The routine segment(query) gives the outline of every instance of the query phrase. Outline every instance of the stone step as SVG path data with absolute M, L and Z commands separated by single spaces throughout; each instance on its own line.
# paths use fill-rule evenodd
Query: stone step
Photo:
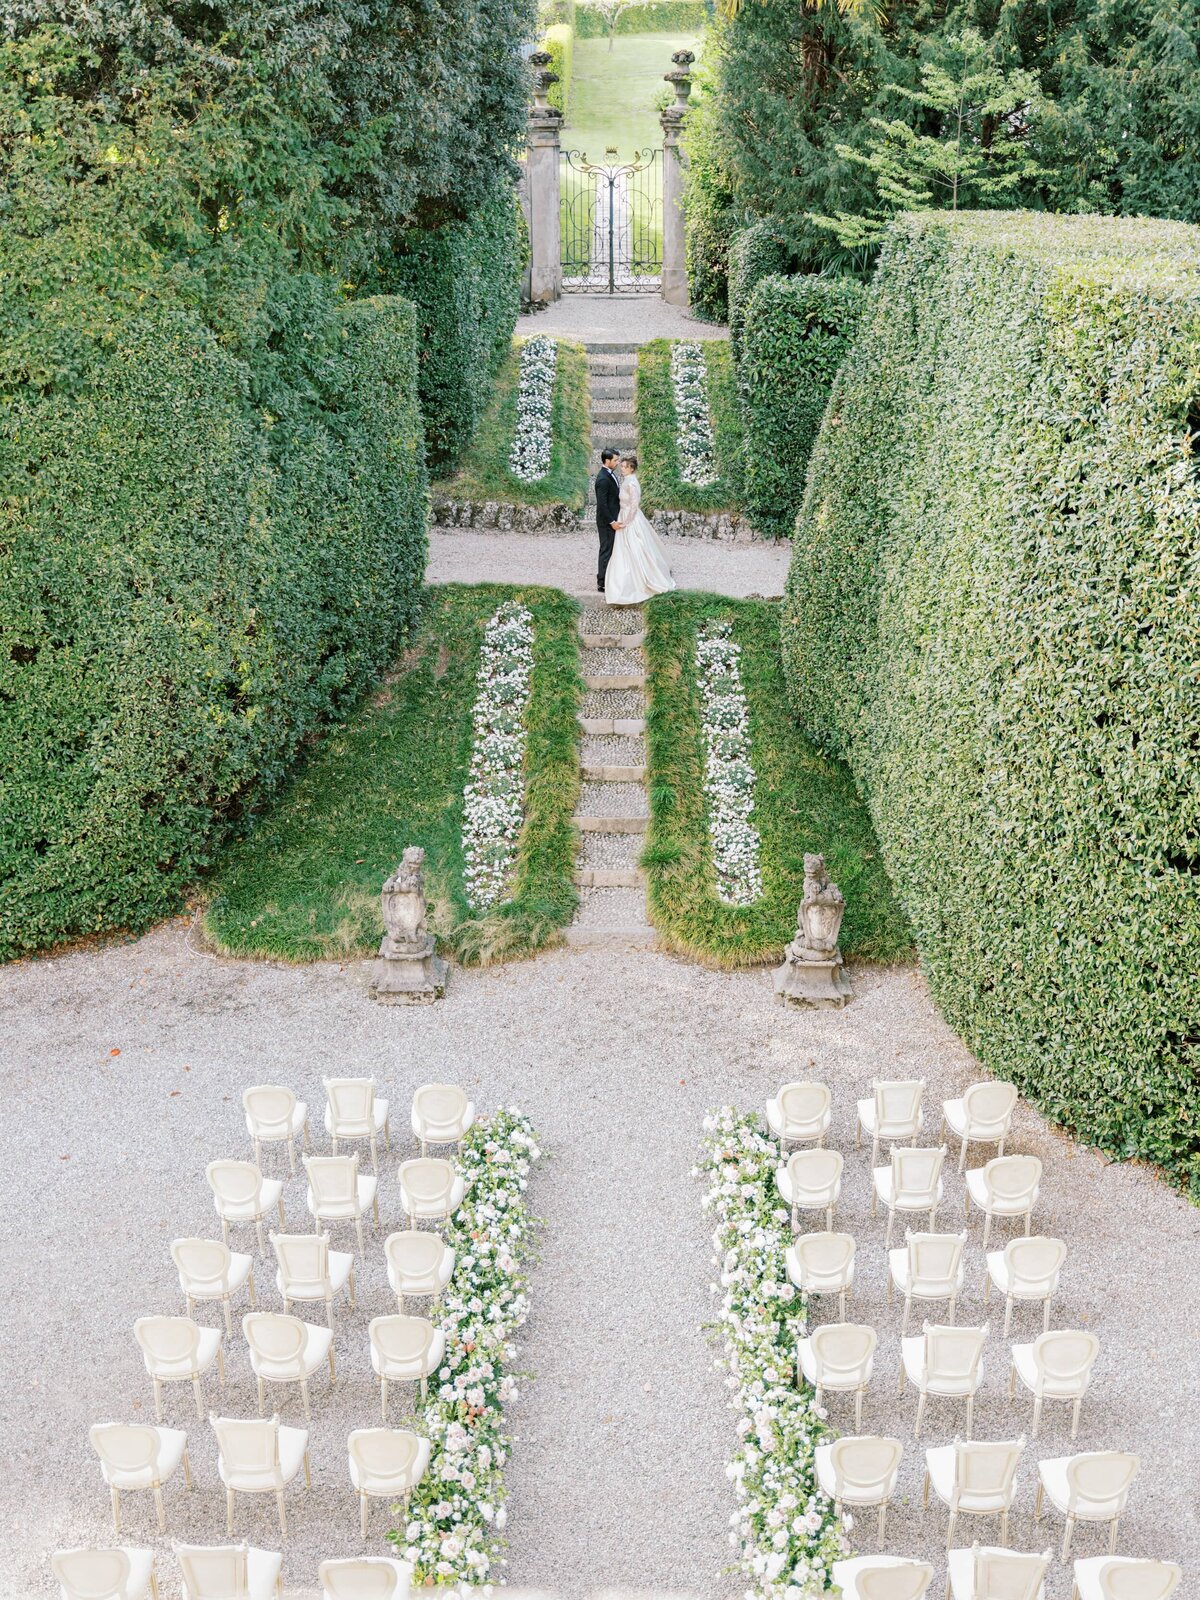
M 580 716 L 578 720 L 582 731 L 586 734 L 598 736 L 618 736 L 639 737 L 645 734 L 645 719 L 638 717 L 622 718 L 588 717 Z
M 619 373 L 598 373 L 589 376 L 589 382 L 594 397 L 628 396 L 632 398 L 635 393 L 635 385 L 631 378 Z
M 574 594 L 570 596 L 581 604 L 584 613 L 580 624 L 586 628 L 590 626 L 589 619 L 604 620 L 605 632 L 611 627 L 628 624 L 628 631 L 637 631 L 643 623 L 644 612 L 641 606 L 610 607 L 601 590 Z
M 581 667 L 584 673 L 591 676 L 603 675 L 644 673 L 644 660 L 642 650 L 618 644 L 612 647 L 598 648 L 585 648 L 582 653 Z
M 581 642 L 584 649 L 626 648 L 633 649 L 643 647 L 646 636 L 644 632 L 632 633 L 597 633 L 581 632 Z
M 625 949 L 652 948 L 656 941 L 655 929 L 647 924 L 624 928 L 586 925 L 571 925 L 564 930 L 565 943 L 570 947 L 588 949 Z
M 593 405 L 591 416 L 594 432 L 596 427 L 611 424 L 620 425 L 631 421 L 635 416 L 635 408 L 631 399 L 627 404 L 607 403 L 601 406 Z
M 644 784 L 646 777 L 646 765 L 624 765 L 584 763 L 582 767 L 582 780 L 589 782 L 622 783 L 633 783 Z
M 574 819 L 575 824 L 582 832 L 645 834 L 650 819 L 646 816 L 606 816 L 577 815 Z
M 608 356 L 606 357 L 591 357 L 588 364 L 589 381 L 599 377 L 620 377 L 632 383 L 636 370 L 636 356 Z
M 645 836 L 628 833 L 598 833 L 589 831 L 581 834 L 575 865 L 579 871 L 610 871 L 637 872 L 645 845 Z M 641 916 L 632 920 L 641 921 Z
M 587 690 L 579 709 L 582 716 L 589 719 L 610 718 L 622 723 L 634 719 L 644 719 L 647 709 L 644 691 L 638 690 L 609 691 L 605 690 Z
M 579 867 L 574 874 L 574 881 L 577 886 L 584 888 L 600 888 L 604 887 L 637 889 L 644 888 L 644 875 L 638 868 L 617 868 Z
M 584 342 L 584 347 L 590 358 L 592 354 L 600 355 L 628 354 L 636 357 L 641 347 L 637 342 L 625 340 L 623 341 L 589 340 Z
M 645 674 L 640 672 L 627 673 L 585 674 L 584 679 L 585 688 L 592 690 L 629 690 L 643 688 L 646 681 Z

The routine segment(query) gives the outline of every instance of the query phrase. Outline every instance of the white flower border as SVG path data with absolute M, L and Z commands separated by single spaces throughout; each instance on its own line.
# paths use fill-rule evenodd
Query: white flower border
M 516 430 L 510 453 L 509 464 L 512 474 L 524 483 L 533 483 L 545 478 L 551 464 L 553 425 L 553 396 L 557 367 L 558 350 L 556 341 L 545 335 L 536 335 L 525 341 L 520 350 L 520 369 L 516 402 Z
M 501 898 L 511 869 L 524 817 L 524 758 L 526 739 L 525 717 L 533 665 L 533 618 L 529 610 L 514 601 L 500 605 L 485 627 L 476 682 L 470 778 L 464 790 L 463 841 L 465 894 L 472 911 L 488 910 Z
M 437 1387 L 419 1413 L 432 1446 L 429 1470 L 411 1496 L 405 1525 L 390 1535 L 400 1557 L 414 1566 L 413 1583 L 478 1585 L 489 1581 L 499 1560 L 506 1520 L 504 1470 L 509 1449 L 504 1410 L 518 1395 L 513 1377 L 505 1372 L 518 1354 L 512 1338 L 528 1314 L 527 1275 L 522 1264 L 531 1251 L 535 1223 L 524 1199 L 528 1176 L 540 1153 L 531 1119 L 511 1107 L 476 1123 L 459 1148 L 456 1166 L 467 1182 L 467 1195 L 445 1231 L 446 1243 L 456 1252 L 454 1273 L 433 1314 L 447 1339 Z
M 754 808 L 755 772 L 752 764 L 748 706 L 739 666 L 741 647 L 733 641 L 730 622 L 711 622 L 701 631 L 696 644 L 697 681 L 701 696 L 702 727 L 705 749 L 705 791 L 708 804 L 710 836 L 719 896 L 728 903 L 743 906 L 751 904 L 764 893 L 760 863 L 761 840 L 758 831 L 749 820 Z
M 681 481 L 697 486 L 706 486 L 714 482 L 717 476 L 714 440 L 708 405 L 706 357 L 701 344 L 694 341 L 679 341 L 671 345 L 671 370 L 677 422 L 677 449 Z
M 786 1251 L 791 1241 L 790 1217 L 774 1186 L 780 1158 L 779 1146 L 762 1131 L 757 1116 L 726 1105 L 705 1118 L 700 1174 L 709 1181 L 702 1205 L 716 1220 L 713 1244 L 721 1277 L 711 1290 L 721 1295 L 717 1324 L 723 1343 L 727 1387 L 733 1392 L 729 1408 L 740 1413 L 737 1448 L 726 1470 L 740 1502 L 730 1519 L 730 1542 L 750 1583 L 745 1600 L 802 1600 L 825 1593 L 832 1586 L 832 1563 L 849 1552 L 831 1503 L 819 1488 L 815 1472 L 815 1446 L 832 1436 L 808 1386 L 796 1387 L 796 1344 L 806 1327 L 806 1302 L 786 1277 Z

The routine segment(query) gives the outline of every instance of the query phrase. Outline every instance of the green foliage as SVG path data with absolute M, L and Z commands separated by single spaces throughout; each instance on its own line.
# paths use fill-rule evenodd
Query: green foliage
M 477 501 L 495 500 L 526 505 L 563 504 L 574 510 L 582 509 L 586 498 L 591 450 L 591 421 L 586 354 L 581 344 L 559 339 L 552 417 L 553 438 L 550 467 L 546 477 L 532 484 L 515 477 L 508 466 L 516 428 L 520 341 L 513 341 L 509 356 L 498 373 L 483 420 L 455 475 L 436 484 L 437 491 L 453 498 Z
M 406 295 L 417 307 L 419 335 L 417 366 L 430 469 L 441 472 L 455 465 L 474 434 L 490 398 L 491 379 L 508 350 L 519 307 L 521 250 L 517 201 L 512 190 L 504 184 L 469 222 L 454 222 L 434 230 L 413 230 L 397 238 L 389 255 L 380 262 L 378 280 L 390 292 Z
M 1200 617 L 1200 402 L 1200 232 L 1177 224 L 961 213 L 900 221 L 886 243 L 868 313 L 838 378 L 811 464 L 785 604 L 783 636 L 789 688 L 805 727 L 849 763 L 868 800 L 883 850 L 940 1007 L 992 1072 L 1014 1080 L 1051 1115 L 1112 1154 L 1158 1162 L 1200 1195 L 1200 1061 L 1195 981 L 1200 947 L 1200 789 L 1196 783 Z
M 780 652 L 778 603 L 678 592 L 651 600 L 646 609 L 649 698 L 647 730 L 651 817 L 644 856 L 649 908 L 662 943 L 713 966 L 733 967 L 779 960 L 795 929 L 797 908 L 803 893 L 804 852 L 821 851 L 848 900 L 841 947 L 862 959 L 895 960 L 907 954 L 911 939 L 884 872 L 866 811 L 844 766 L 822 754 L 799 732 L 788 709 Z M 752 822 L 760 834 L 764 895 L 750 907 L 729 906 L 717 897 L 704 794 L 704 754 L 695 666 L 697 631 L 712 620 L 731 620 L 748 704 L 756 789 Z
M 551 56 L 550 70 L 557 75 L 558 81 L 551 86 L 548 95 L 549 104 L 563 113 L 564 117 L 569 113 L 573 72 L 575 29 L 565 21 L 548 26 L 539 47 Z
M 5 384 L 0 486 L 5 510 L 0 549 L 0 742 L 5 752 L 3 844 L 0 848 L 0 957 L 76 936 L 145 925 L 176 907 L 229 823 L 253 795 L 278 783 L 301 742 L 329 711 L 354 697 L 394 652 L 412 620 L 425 562 L 425 482 L 416 398 L 412 309 L 396 301 L 359 301 L 343 312 L 328 294 L 276 310 L 279 369 L 270 386 L 270 412 L 256 398 L 264 384 L 185 307 L 153 304 L 118 319 L 86 349 L 72 333 L 72 369 L 54 382 Z M 54 348 L 33 328 L 29 348 Z
M 247 837 L 230 851 L 218 872 L 205 927 L 219 947 L 231 953 L 303 961 L 372 953 L 382 936 L 379 889 L 407 844 L 425 848 L 432 926 L 462 960 L 484 963 L 531 952 L 551 942 L 572 916 L 578 899 L 572 881 L 575 841 L 572 819 L 579 783 L 577 710 L 583 692 L 578 666 L 578 612 L 573 602 L 557 591 L 506 585 L 450 586 L 431 590 L 413 643 L 381 686 L 325 738 L 279 800 L 254 818 Z M 535 616 L 534 667 L 527 720 L 526 813 L 510 901 L 472 920 L 463 891 L 462 794 L 469 775 L 472 712 L 483 628 L 498 606 L 509 598 L 521 601 Z
M 708 403 L 718 475 L 711 484 L 701 486 L 683 481 L 678 456 L 678 423 L 671 370 L 672 341 L 663 339 L 640 346 L 636 382 L 636 408 L 640 478 L 647 507 L 699 511 L 737 509 L 741 499 L 742 459 L 742 429 L 732 357 L 728 343 L 721 340 L 702 341 L 706 367 Z
M 867 293 L 855 279 L 802 275 L 765 277 L 749 297 L 742 338 L 742 357 L 738 372 L 745 437 L 744 463 L 746 512 L 756 533 L 773 538 L 791 538 L 803 495 L 808 462 L 838 368 L 855 333 Z
M 633 0 L 630 4 L 622 5 L 616 20 L 615 33 L 619 36 L 665 32 L 696 33 L 705 26 L 711 8 L 702 0 Z M 580 0 L 576 14 L 576 26 L 579 38 L 601 38 L 609 34 L 609 24 L 600 6 Z
M 684 207 L 686 215 L 686 262 L 691 313 L 703 319 L 723 324 L 729 315 L 728 291 L 730 244 L 739 224 L 733 207 L 733 192 L 719 157 L 722 135 L 715 96 L 704 92 L 703 76 L 699 95 L 693 94 L 693 104 L 685 127 L 684 142 L 689 161 L 684 180 Z
M 793 266 L 793 253 L 785 231 L 776 220 L 766 219 L 755 222 L 735 235 L 729 253 L 728 282 L 728 316 L 731 342 L 735 361 L 740 361 L 742 354 L 741 342 L 746 307 L 757 284 L 765 277 L 789 272 Z

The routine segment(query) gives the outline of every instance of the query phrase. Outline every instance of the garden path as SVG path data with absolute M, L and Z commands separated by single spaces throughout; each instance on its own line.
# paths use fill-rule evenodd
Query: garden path
M 519 317 L 515 333 L 522 338 L 538 333 L 584 342 L 642 344 L 659 338 L 728 339 L 728 327 L 695 318 L 682 308 L 662 300 L 657 294 L 643 293 L 611 295 L 587 292 L 566 294 L 545 309 Z

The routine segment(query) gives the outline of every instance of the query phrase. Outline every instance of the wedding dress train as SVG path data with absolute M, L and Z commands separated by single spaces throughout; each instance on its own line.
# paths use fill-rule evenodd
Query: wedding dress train
M 676 586 L 670 571 L 666 551 L 652 525 L 640 510 L 640 485 L 636 475 L 630 474 L 622 479 L 620 494 L 619 526 L 616 531 L 613 551 L 606 570 L 605 595 L 608 604 L 625 605 L 641 603 L 656 594 L 673 590 Z

